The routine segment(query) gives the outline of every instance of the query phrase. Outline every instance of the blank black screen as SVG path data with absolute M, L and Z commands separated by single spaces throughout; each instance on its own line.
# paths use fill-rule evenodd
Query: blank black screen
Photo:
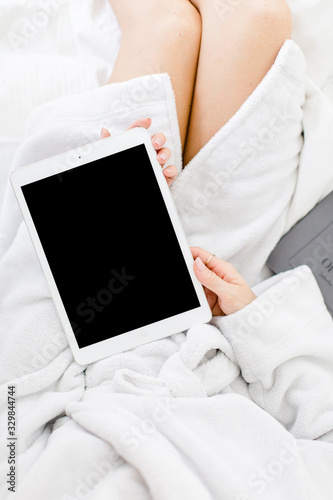
M 200 307 L 196 294 L 145 147 L 141 145 L 130 149 L 24 186 L 22 190 L 79 346 L 81 348 L 146 325 Z

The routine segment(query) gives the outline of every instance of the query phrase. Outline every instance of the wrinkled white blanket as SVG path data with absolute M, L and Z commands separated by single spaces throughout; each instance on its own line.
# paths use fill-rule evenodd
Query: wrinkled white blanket
M 85 372 L 73 362 L 60 334 L 50 341 L 45 331 L 45 344 L 36 352 L 30 352 L 27 344 L 25 368 L 35 371 L 14 381 L 18 400 L 19 472 L 16 498 L 26 500 L 122 499 L 157 500 L 253 499 L 328 500 L 332 498 L 333 436 L 332 426 L 333 325 L 315 281 L 308 268 L 302 268 L 271 279 L 255 291 L 261 296 L 241 312 L 229 317 L 215 319 L 211 325 L 201 325 L 183 333 L 104 360 L 89 366 Z M 1 474 L 4 478 L 8 467 L 2 452 Z M 6 393 L 6 384 L 2 388 L 1 401 Z M 54 317 L 54 333 L 59 325 Z M 45 301 L 44 311 L 52 305 Z M 4 483 L 0 495 L 5 498 Z M 46 365 L 39 370 L 33 367 Z

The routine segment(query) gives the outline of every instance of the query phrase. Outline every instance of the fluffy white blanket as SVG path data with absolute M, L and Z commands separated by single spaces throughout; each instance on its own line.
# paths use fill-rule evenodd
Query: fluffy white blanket
M 16 155 L 13 169 L 97 138 L 102 124 L 115 133 L 125 128 L 133 118 L 149 114 L 153 119 L 153 130 L 164 130 L 181 173 L 171 190 L 191 244 L 201 245 L 234 263 L 256 288 L 259 299 L 239 313 L 177 335 L 95 363 L 85 369 L 74 363 L 29 237 L 11 191 L 7 190 L 1 221 L 0 300 L 1 356 L 1 442 L 6 441 L 8 385 L 16 388 L 18 442 L 0 449 L 1 497 L 6 499 L 10 482 L 8 458 L 12 445 L 18 455 L 16 486 L 18 499 L 161 499 L 320 499 L 332 499 L 333 436 L 332 427 L 333 325 L 313 276 L 305 267 L 263 282 L 266 258 L 282 234 L 333 187 L 332 171 L 326 167 L 332 151 L 326 133 L 332 122 L 332 111 L 321 92 L 305 76 L 304 57 L 296 44 L 287 41 L 270 73 L 243 107 L 182 172 L 179 135 L 171 86 L 167 75 L 155 75 L 58 101 L 34 112 L 27 126 L 28 138 Z M 304 204 L 304 185 L 316 175 L 311 198 Z M 314 175 L 312 161 L 318 153 L 318 139 L 321 151 Z

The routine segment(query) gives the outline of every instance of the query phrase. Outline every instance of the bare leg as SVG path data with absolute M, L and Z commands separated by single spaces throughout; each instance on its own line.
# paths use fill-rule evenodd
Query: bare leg
M 210 139 L 234 114 L 251 94 L 269 70 L 285 40 L 291 36 L 291 15 L 290 10 L 284 0 L 193 0 L 192 2 L 200 12 L 202 19 L 202 37 L 197 76 L 192 109 L 184 157 L 185 166 Z
M 122 32 L 121 44 L 118 57 L 112 74 L 109 83 L 125 81 L 135 77 L 153 73 L 168 73 L 171 79 L 176 99 L 177 111 L 182 143 L 184 148 L 193 93 L 196 69 L 199 52 L 201 32 L 201 18 L 195 7 L 187 0 L 109 0 L 120 25 Z

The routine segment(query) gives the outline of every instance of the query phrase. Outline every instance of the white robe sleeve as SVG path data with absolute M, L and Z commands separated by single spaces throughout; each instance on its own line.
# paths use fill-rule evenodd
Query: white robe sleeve
M 248 383 L 250 394 L 254 402 L 271 414 L 297 439 L 333 442 L 333 320 L 327 310 L 315 278 L 308 267 L 302 266 L 295 270 L 286 272 L 267 280 L 266 289 L 255 301 L 240 311 L 230 316 L 214 318 L 213 322 L 219 327 L 232 346 L 243 376 Z

